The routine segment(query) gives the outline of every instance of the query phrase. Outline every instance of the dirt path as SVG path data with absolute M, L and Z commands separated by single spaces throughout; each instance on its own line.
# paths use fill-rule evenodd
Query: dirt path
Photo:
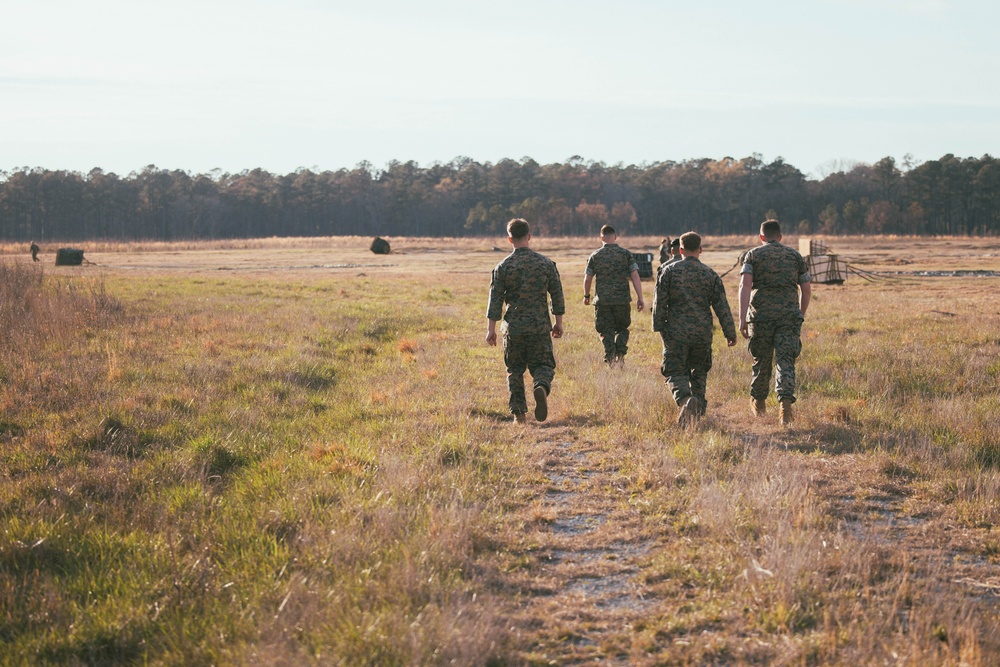
M 578 442 L 571 427 L 546 428 L 546 439 L 539 444 L 539 464 L 547 482 L 530 511 L 528 542 L 531 564 L 511 577 L 517 593 L 512 621 L 520 637 L 527 633 L 532 649 L 524 659 L 541 663 L 568 664 L 593 662 L 629 664 L 630 625 L 656 603 L 645 596 L 640 574 L 655 544 L 644 531 L 639 513 L 623 501 L 628 492 L 614 486 L 615 470 L 602 467 L 596 447 Z
M 519 643 L 527 649 L 521 656 L 530 664 L 637 664 L 652 657 L 636 650 L 636 626 L 677 601 L 656 598 L 645 584 L 652 559 L 661 549 L 670 548 L 662 526 L 644 525 L 642 514 L 628 502 L 628 491 L 620 487 L 620 475 L 598 446 L 580 440 L 573 426 L 545 425 L 535 446 L 540 469 L 546 481 L 525 513 L 525 563 L 509 572 L 507 593 L 513 598 L 509 621 Z M 975 528 L 963 528 L 947 505 L 916 500 L 916 480 L 911 472 L 890 464 L 882 457 L 866 454 L 836 453 L 806 458 L 813 473 L 811 487 L 823 509 L 836 523 L 836 532 L 858 542 L 895 552 L 916 578 L 933 582 L 944 594 L 961 596 L 973 608 L 996 613 L 1000 608 L 1000 571 L 984 549 L 985 532 Z M 746 443 L 752 447 L 788 447 L 788 456 L 805 456 L 794 448 L 802 432 L 785 432 L 766 444 L 751 435 Z M 995 639 L 983 638 L 983 649 L 1000 651 Z

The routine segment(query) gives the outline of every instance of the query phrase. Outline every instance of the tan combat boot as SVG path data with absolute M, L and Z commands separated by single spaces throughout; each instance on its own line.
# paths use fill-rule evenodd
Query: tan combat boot
M 752 399 L 752 405 L 753 413 L 755 417 L 762 417 L 766 415 L 766 401 L 763 399 Z
M 782 399 L 779 403 L 779 420 L 781 425 L 787 425 L 792 423 L 793 419 L 793 402 L 787 399 Z
M 698 414 L 699 402 L 697 398 L 690 396 L 686 400 L 681 407 L 677 419 L 677 423 L 682 427 L 687 427 L 692 426 L 697 423 L 699 415 Z

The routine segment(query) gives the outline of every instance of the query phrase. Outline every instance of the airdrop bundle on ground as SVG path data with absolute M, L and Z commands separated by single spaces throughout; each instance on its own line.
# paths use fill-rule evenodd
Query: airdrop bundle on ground
M 830 253 L 824 241 L 817 239 L 799 238 L 799 251 L 807 263 L 813 283 L 828 284 L 843 284 L 847 278 L 848 266 L 836 254 Z
M 390 254 L 391 249 L 388 241 L 380 237 L 376 237 L 372 242 L 370 248 L 371 251 L 376 254 Z
M 83 264 L 84 260 L 84 252 L 82 249 L 68 248 L 61 248 L 57 251 L 55 263 L 58 266 L 79 266 Z
M 632 253 L 638 267 L 638 271 L 640 278 L 651 278 L 653 275 L 653 253 Z

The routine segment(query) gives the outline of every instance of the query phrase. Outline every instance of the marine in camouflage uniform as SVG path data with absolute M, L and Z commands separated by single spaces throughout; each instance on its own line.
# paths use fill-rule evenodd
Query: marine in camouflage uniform
M 680 239 L 678 238 L 670 242 L 668 258 L 659 265 L 657 271 L 657 278 L 659 277 L 659 273 L 663 271 L 668 265 L 681 261 L 682 257 L 680 253 Z
M 617 238 L 615 229 L 608 224 L 601 228 L 602 247 L 591 254 L 586 265 L 584 289 L 584 305 L 591 304 L 590 288 L 596 276 L 595 327 L 603 343 L 605 363 L 622 362 L 627 353 L 631 321 L 631 294 L 629 286 L 631 281 L 637 296 L 637 310 L 642 311 L 644 307 L 638 265 L 631 253 L 616 243 Z
M 666 265 L 658 276 L 653 307 L 653 330 L 660 333 L 663 344 L 663 357 L 661 369 L 675 401 L 682 408 L 679 418 L 680 423 L 690 422 L 704 414 L 707 405 L 706 396 L 707 375 L 712 366 L 713 309 L 730 347 L 736 344 L 736 330 L 722 280 L 715 271 L 700 261 L 701 237 L 692 231 L 680 237 L 683 260 Z
M 508 239 L 514 247 L 513 251 L 493 269 L 487 313 L 488 323 L 487 344 L 496 345 L 496 322 L 503 319 L 502 337 L 509 392 L 509 409 L 518 422 L 523 422 L 527 408 L 523 376 L 526 370 L 530 372 L 533 380 L 536 419 L 543 422 L 547 415 L 547 397 L 550 392 L 556 365 L 550 336 L 556 338 L 562 336 L 562 317 L 565 312 L 565 305 L 559 273 L 554 262 L 529 248 L 530 235 L 527 222 L 517 219 L 508 223 Z M 557 320 L 554 327 L 549 319 L 549 298 L 551 298 L 551 311 Z
M 801 328 L 811 295 L 811 277 L 806 262 L 798 251 L 780 243 L 781 236 L 779 222 L 771 220 L 762 223 L 760 237 L 762 244 L 746 253 L 741 271 L 740 296 L 740 328 L 745 338 L 749 338 L 748 348 L 753 358 L 753 376 L 750 389 L 755 414 L 762 416 L 765 411 L 764 403 L 769 393 L 773 362 L 775 369 L 775 388 L 780 403 L 782 424 L 791 422 L 791 406 L 796 400 L 795 362 L 801 351 Z

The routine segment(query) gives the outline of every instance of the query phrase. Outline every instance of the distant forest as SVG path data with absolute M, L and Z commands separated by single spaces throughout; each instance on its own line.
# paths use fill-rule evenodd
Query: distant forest
M 624 166 L 571 158 L 564 163 L 542 165 L 529 158 L 481 163 L 464 157 L 423 167 L 414 162 L 391 162 L 382 170 L 364 162 L 353 169 L 315 172 L 304 168 L 282 176 L 258 169 L 236 173 L 193 174 L 150 167 L 123 177 L 97 169 L 86 173 L 25 168 L 0 173 L 0 237 L 7 241 L 170 240 L 347 235 L 377 236 L 497 236 L 511 217 L 527 218 L 536 233 L 551 235 L 593 235 L 606 222 L 629 235 L 677 235 L 692 228 L 704 234 L 754 234 L 765 217 L 776 216 L 788 232 L 831 234 L 997 235 L 1000 231 L 1000 164 L 991 156 L 964 159 L 949 155 L 913 166 L 887 157 L 873 165 L 857 164 L 814 181 L 780 158 L 765 164 L 758 155 L 739 159 L 670 161 Z

